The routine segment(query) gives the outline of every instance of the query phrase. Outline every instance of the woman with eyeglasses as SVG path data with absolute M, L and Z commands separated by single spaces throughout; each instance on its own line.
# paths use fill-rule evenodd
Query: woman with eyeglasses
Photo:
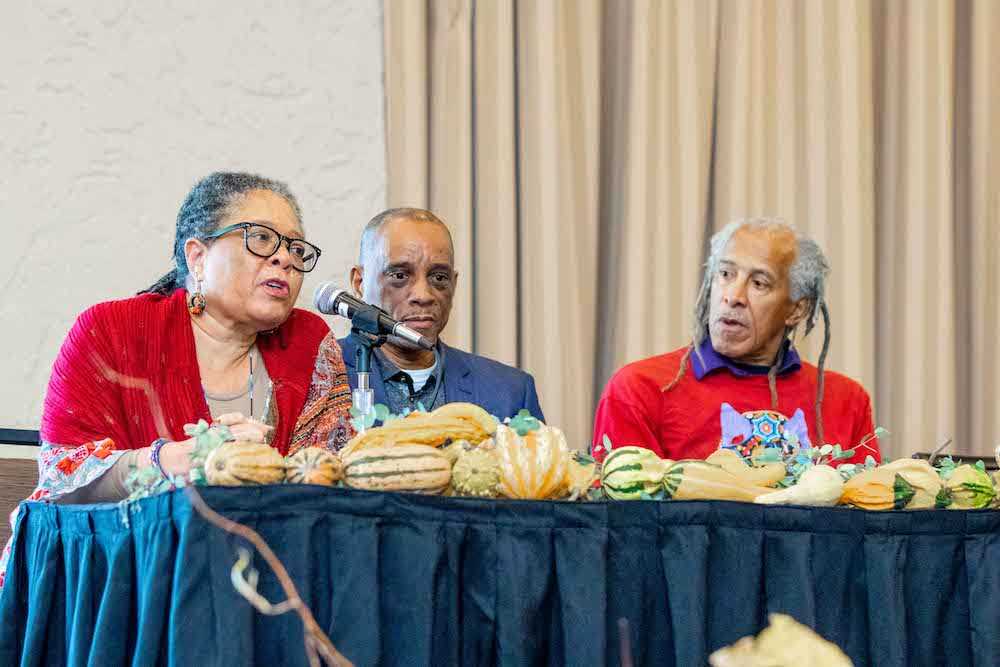
M 82 313 L 70 332 L 53 367 L 41 424 L 40 486 L 30 498 L 83 503 L 117 501 L 127 496 L 124 481 L 132 468 L 153 465 L 166 477 L 188 474 L 193 443 L 182 427 L 202 419 L 225 424 L 238 439 L 270 443 L 282 453 L 308 445 L 340 447 L 353 434 L 348 420 L 351 397 L 338 344 L 322 318 L 294 307 L 305 274 L 315 268 L 321 250 L 305 240 L 299 206 L 286 185 L 250 173 L 213 173 L 195 185 L 179 210 L 173 251 L 174 269 L 137 297 L 99 304 Z

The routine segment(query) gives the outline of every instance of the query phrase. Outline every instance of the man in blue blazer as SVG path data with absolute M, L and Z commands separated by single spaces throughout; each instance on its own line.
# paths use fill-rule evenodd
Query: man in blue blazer
M 385 310 L 393 317 L 436 343 L 435 351 L 425 350 L 393 336 L 372 356 L 371 381 L 375 402 L 384 404 L 395 414 L 421 407 L 428 411 L 449 402 L 471 402 L 502 420 L 526 409 L 535 417 L 544 422 L 532 375 L 493 360 L 449 347 L 438 338 L 448 321 L 458 277 L 454 267 L 454 249 L 449 229 L 432 213 L 423 209 L 397 208 L 381 212 L 369 222 L 362 235 L 359 262 L 351 271 L 351 285 L 356 296 Z M 340 340 L 351 388 L 357 387 L 356 354 L 359 344 L 353 335 Z

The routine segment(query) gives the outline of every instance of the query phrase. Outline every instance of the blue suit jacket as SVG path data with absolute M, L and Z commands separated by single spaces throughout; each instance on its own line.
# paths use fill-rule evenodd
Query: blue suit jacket
M 444 399 L 446 403 L 457 402 L 467 402 L 479 405 L 488 412 L 501 420 L 514 416 L 522 409 L 526 409 L 537 419 L 544 421 L 544 416 L 538 401 L 534 380 L 530 374 L 493 360 L 448 347 L 442 342 L 439 347 L 444 363 Z M 341 346 L 351 388 L 357 387 L 356 360 L 357 341 L 352 335 L 338 341 Z M 371 379 L 375 403 L 387 403 L 384 390 L 384 382 L 379 365 L 373 361 Z

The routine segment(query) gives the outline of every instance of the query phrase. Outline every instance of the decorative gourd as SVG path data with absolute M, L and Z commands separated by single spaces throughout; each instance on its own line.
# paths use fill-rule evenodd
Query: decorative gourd
M 942 482 L 939 475 L 926 459 L 901 458 L 879 467 L 883 470 L 891 470 L 901 475 L 912 488 L 914 492 L 913 496 L 903 509 L 933 509 L 937 504 L 942 487 Z
M 453 466 L 464 452 L 472 450 L 475 446 L 465 440 L 458 440 L 441 448 L 441 452 L 447 457 Z
M 445 404 L 429 413 L 434 419 L 447 419 L 456 418 L 478 426 L 484 437 L 475 436 L 476 441 L 481 441 L 494 433 L 498 422 L 490 413 L 478 405 L 465 402 L 454 402 Z
M 840 503 L 853 505 L 858 508 L 870 510 L 881 510 L 902 509 L 912 500 L 915 494 L 914 489 L 906 479 L 895 470 L 882 467 L 863 471 L 846 482 Z
M 733 449 L 718 449 L 705 459 L 705 461 L 719 466 L 738 476 L 751 484 L 768 487 L 773 487 L 787 476 L 787 471 L 785 465 L 781 463 L 772 463 L 761 466 L 750 466 L 743 457 Z
M 284 459 L 277 450 L 266 444 L 242 441 L 229 441 L 214 449 L 205 460 L 205 480 L 212 485 L 232 486 L 279 483 L 284 481 L 286 473 L 286 465 Z
M 478 405 L 460 402 L 447 404 L 430 413 L 412 412 L 404 418 L 391 420 L 379 427 L 369 429 L 357 435 L 349 441 L 342 451 L 342 455 L 346 456 L 366 448 L 389 446 L 405 443 L 441 446 L 459 440 L 466 440 L 476 445 L 492 435 L 497 425 L 496 420 Z
M 565 496 L 568 486 L 568 470 L 570 455 L 563 432 L 556 427 L 544 426 L 519 437 L 513 429 L 501 424 L 497 428 L 494 438 L 495 449 L 501 470 L 501 494 L 509 498 L 532 499 L 540 500 Z
M 447 457 L 439 450 L 431 446 L 416 444 L 409 444 L 385 447 L 365 448 L 344 458 L 344 482 L 352 488 L 381 491 L 400 491 L 433 494 L 441 493 L 449 484 L 451 477 L 451 466 Z
M 614 449 L 607 455 L 602 465 L 602 486 L 606 495 L 614 500 L 639 500 L 643 494 L 652 495 L 659 492 L 666 468 L 663 460 L 649 449 L 635 446 L 627 446 Z
M 500 465 L 495 455 L 488 451 L 480 449 L 470 449 L 460 454 L 452 469 L 452 489 L 456 495 L 476 496 L 493 498 L 500 494 Z
M 953 509 L 981 509 L 989 506 L 996 496 L 996 491 L 988 474 L 969 464 L 964 464 L 955 468 L 945 482 L 938 500 L 938 506 Z
M 668 467 L 663 478 L 663 486 L 667 499 L 682 500 L 728 500 L 752 502 L 758 497 L 772 491 L 774 489 L 753 484 L 718 466 L 701 460 L 681 460 L 673 463 Z
M 573 452 L 570 458 L 568 473 L 568 488 L 569 500 L 574 501 L 585 497 L 599 477 L 597 462 L 591 456 L 578 452 Z
M 300 450 L 286 460 L 287 467 L 286 482 L 293 483 L 332 486 L 343 477 L 343 464 L 337 456 L 328 450 L 318 447 L 307 447 Z
M 796 484 L 785 489 L 773 491 L 757 497 L 754 502 L 762 504 L 787 504 L 817 506 L 833 506 L 837 504 L 841 497 L 843 491 L 844 483 L 839 472 L 830 466 L 824 465 L 814 465 L 803 472 Z
M 848 656 L 833 643 L 826 640 L 810 628 L 795 621 L 791 616 L 771 612 L 769 616 L 770 625 L 756 637 L 744 637 L 731 646 L 721 648 L 709 655 L 709 664 L 713 667 L 770 667 L 806 663 L 812 667 L 850 667 L 854 664 Z

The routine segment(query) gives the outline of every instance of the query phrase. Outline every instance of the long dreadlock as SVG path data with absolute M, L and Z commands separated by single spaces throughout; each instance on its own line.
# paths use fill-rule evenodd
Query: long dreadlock
M 700 347 L 708 333 L 711 288 L 723 251 L 735 233 L 745 227 L 757 229 L 785 231 L 794 234 L 797 244 L 796 258 L 789 272 L 791 299 L 794 303 L 804 298 L 810 303 L 805 323 L 804 338 L 813 330 L 818 315 L 822 314 L 824 325 L 824 338 L 817 365 L 817 388 L 814 406 L 817 433 L 820 443 L 824 442 L 822 407 L 825 384 L 825 363 L 831 339 L 829 310 L 825 298 L 825 285 L 830 265 L 816 242 L 799 234 L 795 227 L 781 219 L 769 218 L 752 218 L 731 222 L 711 238 L 709 254 L 695 306 L 692 339 L 682 358 L 676 376 L 660 390 L 670 392 L 684 376 L 694 353 L 704 365 Z M 776 379 L 784 360 L 786 346 L 783 341 L 768 372 L 768 381 L 773 409 L 777 410 L 778 398 Z M 784 338 L 788 340 L 794 333 L 794 328 L 787 328 Z

